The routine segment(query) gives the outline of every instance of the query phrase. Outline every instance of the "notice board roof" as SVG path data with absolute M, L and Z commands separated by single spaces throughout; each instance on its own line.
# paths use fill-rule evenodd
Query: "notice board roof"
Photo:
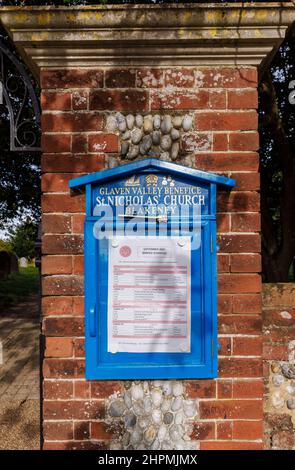
M 189 180 L 195 180 L 207 183 L 211 183 L 225 187 L 229 187 L 230 188 L 235 186 L 235 180 L 227 177 L 187 167 L 177 164 L 163 161 L 153 158 L 147 158 L 142 160 L 98 172 L 93 173 L 76 178 L 69 181 L 69 186 L 71 189 L 80 188 L 89 184 L 102 184 L 105 182 L 125 177 L 130 174 L 140 172 L 145 170 L 158 171 L 166 171 L 172 175 L 176 176 L 180 176 Z

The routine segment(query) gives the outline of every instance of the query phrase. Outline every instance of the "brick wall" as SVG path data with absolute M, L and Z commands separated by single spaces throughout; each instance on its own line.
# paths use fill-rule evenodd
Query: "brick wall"
M 277 450 L 295 450 L 295 322 L 295 285 L 291 283 L 287 284 L 264 284 L 263 289 L 263 349 L 265 390 L 264 394 L 265 448 Z
M 263 392 L 261 319 L 260 236 L 258 155 L 257 112 L 257 74 L 255 68 L 175 68 L 171 69 L 119 69 L 43 70 L 41 75 L 42 95 L 42 141 L 43 155 L 42 159 L 43 257 L 42 265 L 43 283 L 43 330 L 46 340 L 44 368 L 44 449 L 105 448 L 116 431 L 106 420 L 106 408 L 113 393 L 122 394 L 123 385 L 117 382 L 85 382 L 84 377 L 83 301 L 83 226 L 85 203 L 84 195 L 70 196 L 67 182 L 72 177 L 104 169 L 117 157 L 120 144 L 118 134 L 106 131 L 105 125 L 108 114 L 118 111 L 124 113 L 163 114 L 188 113 L 193 116 L 194 128 L 182 142 L 182 159 L 189 151 L 191 164 L 196 168 L 232 176 L 238 183 L 231 193 L 218 193 L 218 226 L 220 251 L 218 256 L 219 312 L 219 379 L 184 381 L 186 397 L 198 401 L 198 417 L 192 425 L 192 437 L 202 449 L 262 449 L 262 396 Z

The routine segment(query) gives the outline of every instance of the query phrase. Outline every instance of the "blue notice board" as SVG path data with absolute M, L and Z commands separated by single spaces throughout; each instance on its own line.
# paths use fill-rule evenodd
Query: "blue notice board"
M 139 161 L 71 180 L 69 184 L 73 190 L 86 189 L 85 245 L 85 329 L 86 351 L 86 378 L 90 380 L 101 379 L 140 379 L 213 378 L 217 376 L 217 284 L 216 261 L 216 186 L 232 188 L 235 183 L 233 179 L 153 159 L 144 159 Z

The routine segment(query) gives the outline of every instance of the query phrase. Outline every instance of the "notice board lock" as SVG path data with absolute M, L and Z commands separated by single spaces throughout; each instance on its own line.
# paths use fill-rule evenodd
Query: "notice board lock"
M 86 379 L 137 379 L 212 378 L 217 376 L 217 347 L 216 224 L 216 186 L 233 187 L 236 182 L 229 178 L 188 168 L 175 164 L 147 158 L 143 160 L 74 179 L 69 182 L 71 189 L 86 188 L 85 249 L 85 316 Z

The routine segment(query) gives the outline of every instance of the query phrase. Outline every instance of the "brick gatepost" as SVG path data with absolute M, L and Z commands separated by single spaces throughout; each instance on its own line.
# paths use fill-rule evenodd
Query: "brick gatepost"
M 43 332 L 46 342 L 43 376 L 44 449 L 95 449 L 111 447 L 147 448 L 158 445 L 163 448 L 240 449 L 261 449 L 263 432 L 263 378 L 262 361 L 260 219 L 257 95 L 257 65 L 280 39 L 277 26 L 284 30 L 291 22 L 293 10 L 274 7 L 271 18 L 266 7 L 244 6 L 241 19 L 234 7 L 185 6 L 88 7 L 72 9 L 72 16 L 64 18 L 63 9 L 48 8 L 46 15 L 34 6 L 24 20 L 15 9 L 7 7 L 3 22 L 38 70 L 41 82 L 42 126 L 42 220 Z M 192 116 L 192 129 L 183 135 L 177 162 L 234 178 L 237 183 L 232 193 L 218 192 L 218 271 L 219 375 L 216 380 L 197 380 L 177 381 L 168 392 L 163 383 L 137 383 L 113 381 L 86 381 L 84 368 L 83 229 L 85 209 L 85 194 L 70 196 L 68 179 L 123 163 L 120 155 L 122 140 L 120 132 L 107 127 L 107 119 L 119 112 L 123 114 Z M 165 392 L 173 400 L 179 397 L 183 418 L 176 418 L 176 409 L 171 419 L 178 420 L 173 429 L 164 420 L 163 439 L 151 439 L 150 422 L 138 429 L 129 422 L 126 432 L 126 411 L 120 408 L 127 401 L 159 397 L 152 402 L 152 417 L 163 425 L 161 406 Z M 163 31 L 154 32 L 152 25 L 156 18 Z M 104 33 L 110 44 L 98 42 Z M 68 33 L 58 31 L 62 26 Z

